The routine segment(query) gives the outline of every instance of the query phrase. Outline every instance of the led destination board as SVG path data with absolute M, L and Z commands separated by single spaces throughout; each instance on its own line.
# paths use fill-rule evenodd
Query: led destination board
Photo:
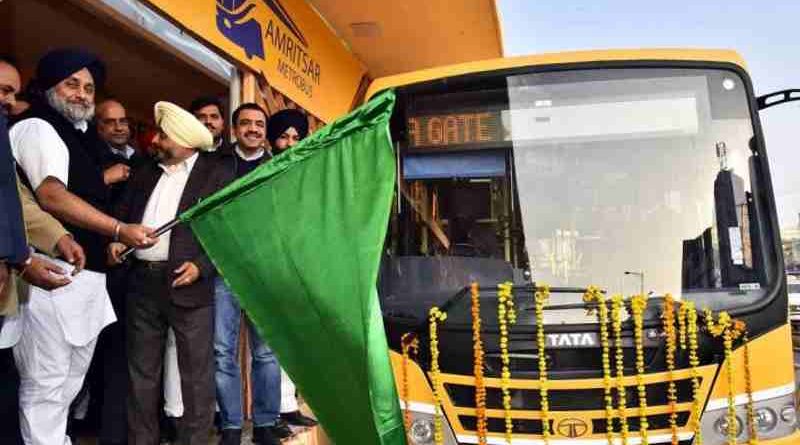
M 415 116 L 409 117 L 407 123 L 409 146 L 413 148 L 444 148 L 455 147 L 464 148 L 464 146 L 501 142 L 508 140 L 504 126 L 501 111 L 496 111 L 435 115 Z

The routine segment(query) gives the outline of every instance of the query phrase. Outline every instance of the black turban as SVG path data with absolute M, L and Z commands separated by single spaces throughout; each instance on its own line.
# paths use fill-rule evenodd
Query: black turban
M 308 121 L 306 115 L 296 109 L 285 109 L 276 113 L 269 118 L 267 129 L 267 139 L 272 147 L 274 148 L 276 140 L 290 127 L 294 127 L 298 134 L 301 140 L 307 136 L 308 132 Z
M 92 76 L 96 87 L 101 87 L 105 79 L 105 67 L 102 61 L 93 54 L 80 49 L 70 49 L 66 48 L 53 50 L 49 52 L 39 60 L 35 76 L 35 86 L 43 92 L 48 90 L 67 78 L 74 73 L 84 68 L 88 69 Z

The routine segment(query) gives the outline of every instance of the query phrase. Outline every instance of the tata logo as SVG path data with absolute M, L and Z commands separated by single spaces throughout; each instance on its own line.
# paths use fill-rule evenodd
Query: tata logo
M 589 429 L 587 423 L 579 419 L 570 418 L 562 420 L 557 424 L 556 431 L 562 436 L 569 438 L 575 438 L 583 436 L 587 434 Z
M 588 333 L 563 333 L 557 334 L 546 334 L 547 347 L 556 348 L 593 347 L 597 346 L 597 338 L 595 335 Z
M 254 57 L 265 59 L 263 26 L 254 16 L 258 4 L 257 0 L 216 0 L 216 24 L 219 31 L 229 40 L 243 49 L 248 60 Z M 307 40 L 298 27 L 278 0 L 260 0 L 260 3 L 265 4 L 302 45 L 307 46 Z

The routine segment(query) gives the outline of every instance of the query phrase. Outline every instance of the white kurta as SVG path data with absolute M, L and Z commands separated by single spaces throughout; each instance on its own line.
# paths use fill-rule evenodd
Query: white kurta
M 20 337 L 14 349 L 15 360 L 20 376 L 20 417 L 23 440 L 29 445 L 52 445 L 71 444 L 66 432 L 66 425 L 69 406 L 81 387 L 94 351 L 97 337 L 103 328 L 116 320 L 106 288 L 105 274 L 82 270 L 68 285 L 51 292 L 31 286 L 29 301 L 23 315 L 13 322 L 17 332 L 11 332 L 7 341 L 14 341 L 14 333 Z M 13 156 L 30 181 L 32 187 L 35 191 L 47 177 L 53 177 L 68 186 L 69 152 L 65 144 L 51 124 L 37 117 L 19 121 L 9 132 Z M 88 127 L 86 121 L 75 124 L 76 129 L 85 132 Z M 66 262 L 55 261 L 66 270 L 70 271 L 74 268 Z
M 174 331 L 170 327 L 168 331 L 164 359 L 163 377 L 164 383 L 163 393 L 165 401 L 164 408 L 165 414 L 169 417 L 178 418 L 183 416 L 184 408 L 182 397 L 180 372 L 178 367 L 177 346 Z
M 85 270 L 71 278 L 71 284 L 53 291 L 48 291 L 31 286 L 28 304 L 20 320 L 22 324 L 21 336 L 14 349 L 15 360 L 20 376 L 20 420 L 23 439 L 27 445 L 58 445 L 71 443 L 66 433 L 67 416 L 70 404 L 80 390 L 94 351 L 97 337 L 102 329 L 116 319 L 106 288 L 105 275 Z M 66 270 L 71 270 L 72 266 L 62 261 L 50 259 Z
M 281 396 L 280 413 L 288 413 L 298 411 L 299 408 L 296 397 L 296 389 L 295 385 L 289 376 L 281 366 Z

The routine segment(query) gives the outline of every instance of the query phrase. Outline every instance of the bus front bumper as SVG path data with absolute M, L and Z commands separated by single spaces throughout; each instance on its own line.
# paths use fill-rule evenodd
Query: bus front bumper
M 800 444 L 800 431 L 796 431 L 793 434 L 776 439 L 759 439 L 759 443 L 765 445 L 795 445 Z

